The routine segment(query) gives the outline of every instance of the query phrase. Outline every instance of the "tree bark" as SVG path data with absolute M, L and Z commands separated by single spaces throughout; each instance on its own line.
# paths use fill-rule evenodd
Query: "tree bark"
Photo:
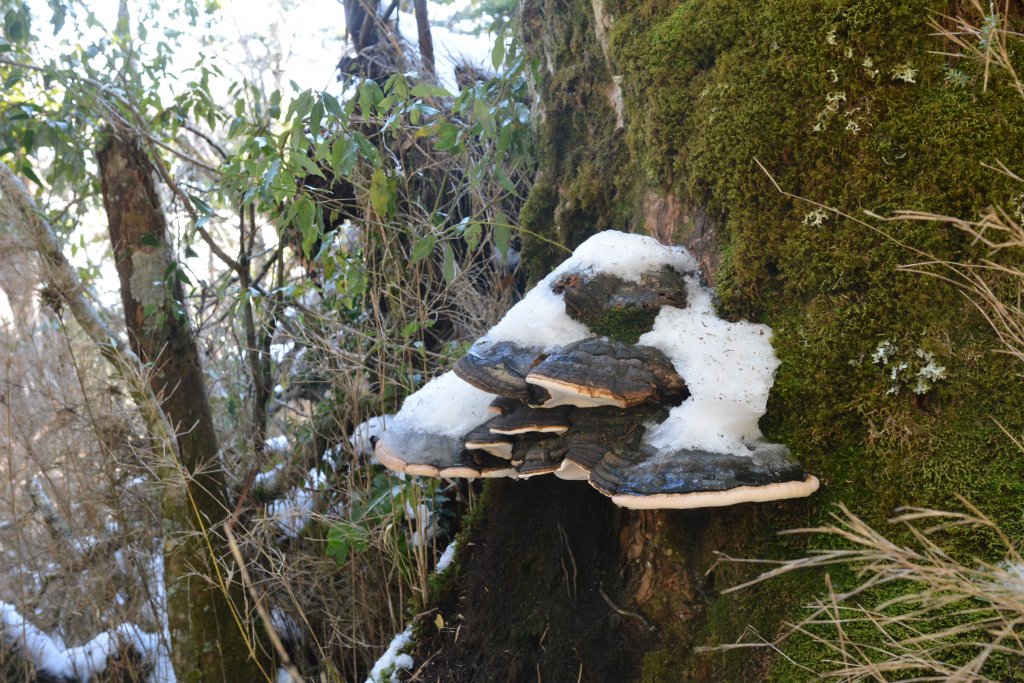
M 256 658 L 256 641 L 249 629 L 242 586 L 224 572 L 230 556 L 219 527 L 231 513 L 224 473 L 198 352 L 189 323 L 181 282 L 147 155 L 137 142 L 114 133 L 98 153 L 103 201 L 120 284 L 127 329 L 133 350 L 150 368 L 149 383 L 175 430 L 179 457 L 177 482 L 161 482 L 165 487 L 184 487 L 186 495 L 165 495 L 163 502 L 165 537 L 165 571 L 173 663 L 178 676 L 184 680 L 235 681 L 260 679 L 261 667 Z
M 414 0 L 414 10 L 417 26 L 418 40 L 422 66 L 425 76 L 432 77 L 435 73 L 435 62 L 433 45 L 429 22 L 427 3 L 426 0 Z
M 840 501 L 885 534 L 894 507 L 905 505 L 962 511 L 963 495 L 1017 538 L 1024 530 L 1024 478 L 1019 449 L 1003 434 L 1024 434 L 1019 373 L 982 317 L 947 285 L 898 267 L 923 260 L 976 263 L 987 257 L 956 232 L 933 224 L 887 223 L 879 231 L 822 206 L 861 216 L 860 206 L 882 213 L 920 207 L 949 216 L 978 217 L 989 205 L 1014 206 L 1022 188 L 1011 179 L 976 171 L 990 159 L 1014 158 L 1024 141 L 1024 109 L 1015 88 L 984 89 L 982 74 L 971 71 L 963 88 L 948 85 L 948 65 L 927 16 L 949 13 L 949 2 L 894 3 L 855 0 L 827 18 L 816 0 L 665 3 L 658 0 L 522 0 L 520 36 L 541 70 L 533 106 L 540 171 L 520 215 L 524 264 L 536 282 L 564 257 L 548 240 L 574 248 L 596 231 L 618 228 L 691 248 L 718 294 L 721 314 L 769 324 L 780 364 L 762 427 L 769 440 L 786 444 L 824 486 L 810 499 L 687 511 L 617 511 L 578 485 L 537 481 L 489 483 L 482 507 L 462 534 L 455 578 L 431 599 L 449 628 L 423 627 L 418 652 L 424 681 L 813 681 L 836 667 L 835 641 L 785 635 L 812 598 L 850 590 L 857 580 L 849 568 L 790 574 L 737 592 L 726 592 L 769 566 L 722 561 L 731 558 L 793 559 L 838 541 L 777 532 L 823 524 Z M 935 353 L 951 374 L 922 397 L 870 357 L 888 339 L 912 369 L 918 354 Z M 977 533 L 949 531 L 942 540 L 951 554 L 999 562 L 998 543 Z M 872 45 L 900 46 L 885 57 L 904 71 L 863 71 L 878 57 Z M 993 667 L 989 680 L 1010 680 L 1020 672 L 1018 660 Z M 883 651 L 886 641 L 857 627 L 867 651 Z M 821 204 L 804 203 L 778 191 L 763 168 L 784 188 Z M 907 587 L 887 587 L 894 602 Z M 834 118 L 828 98 L 843 100 Z

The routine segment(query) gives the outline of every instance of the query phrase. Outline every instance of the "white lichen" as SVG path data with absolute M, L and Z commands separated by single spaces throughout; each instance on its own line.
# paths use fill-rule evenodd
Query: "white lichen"
M 936 383 L 946 378 L 946 367 L 936 364 L 934 354 L 918 347 L 912 356 L 906 354 L 900 359 L 900 349 L 892 340 L 883 340 L 875 349 L 871 356 L 872 363 L 887 371 L 887 376 L 890 384 L 886 392 L 889 395 L 896 395 L 905 387 L 909 387 L 912 392 L 918 395 L 924 395 L 933 389 Z
M 873 59 L 870 56 L 865 58 L 862 62 L 862 66 L 868 76 L 872 78 L 876 77 L 879 73 L 879 69 L 875 68 Z
M 884 366 L 896 355 L 896 346 L 891 340 L 885 340 L 878 345 L 872 354 L 871 358 L 874 363 Z
M 891 74 L 893 79 L 911 84 L 916 83 L 916 78 L 918 71 L 909 63 L 905 63 L 892 70 Z
M 818 208 L 806 213 L 803 219 L 803 224 L 816 227 L 822 225 L 829 217 L 827 212 L 824 209 Z
M 921 395 L 925 394 L 932 389 L 935 383 L 946 378 L 946 368 L 935 363 L 933 354 L 918 348 L 915 353 L 924 364 L 917 371 L 913 390 L 916 394 Z
M 837 112 L 840 108 L 842 103 L 844 103 L 847 99 L 846 91 L 834 91 L 826 94 L 826 109 L 832 112 Z

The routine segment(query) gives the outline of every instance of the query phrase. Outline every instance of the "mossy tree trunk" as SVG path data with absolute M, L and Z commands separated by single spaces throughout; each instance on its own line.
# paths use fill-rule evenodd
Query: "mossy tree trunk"
M 434 656 L 434 680 L 598 680 L 693 681 L 805 680 L 832 668 L 833 653 L 808 639 L 788 639 L 783 658 L 767 647 L 700 654 L 697 646 L 773 641 L 813 596 L 827 592 L 822 574 L 790 575 L 735 594 L 722 591 L 753 576 L 754 566 L 718 562 L 720 554 L 748 558 L 793 558 L 828 540 L 778 535 L 781 530 L 821 523 L 839 501 L 882 530 L 900 537 L 886 522 L 898 504 L 954 509 L 963 495 L 1018 537 L 1024 530 L 1024 460 L 996 423 L 1015 435 L 1024 432 L 1019 373 L 975 308 L 947 283 L 898 269 L 926 253 L 938 259 L 970 262 L 983 254 L 951 226 L 903 221 L 879 224 L 891 236 L 778 192 L 761 165 L 787 190 L 850 214 L 911 209 L 971 217 L 992 204 L 1017 207 L 1024 187 L 982 165 L 1018 161 L 1024 145 L 1024 113 L 1019 92 L 982 63 L 949 59 L 928 21 L 962 7 L 943 1 L 823 0 L 682 0 L 522 0 L 522 39 L 539 63 L 537 130 L 542 155 L 539 177 L 519 219 L 524 229 L 573 247 L 602 228 L 644 232 L 693 249 L 719 295 L 722 314 L 770 324 L 781 363 L 762 428 L 769 440 L 786 444 L 824 486 L 809 500 L 682 512 L 620 512 L 579 484 L 527 482 L 494 483 L 460 550 L 458 573 L 436 601 L 446 623 L 475 628 L 426 629 L 421 655 Z M 996 559 L 988 536 L 950 530 L 941 540 L 953 554 Z M 534 282 L 562 258 L 541 241 L 525 237 L 524 259 Z M 919 395 L 913 388 L 922 352 L 946 368 L 946 378 Z M 873 352 L 889 341 L 899 357 L 891 367 L 872 362 Z M 992 679 L 1009 679 L 1014 663 L 993 662 Z M 839 569 L 830 578 L 838 588 L 852 576 Z
M 230 556 L 221 527 L 230 514 L 228 493 L 199 357 L 190 326 L 177 264 L 147 155 L 136 140 L 113 132 L 98 154 L 102 195 L 119 278 L 127 330 L 133 350 L 150 368 L 150 383 L 176 433 L 178 463 L 161 463 L 165 577 L 173 665 L 180 681 L 255 681 L 266 677 L 259 664 L 251 655 L 256 642 L 249 631 L 244 594 L 235 572 L 226 574 L 224 560 Z

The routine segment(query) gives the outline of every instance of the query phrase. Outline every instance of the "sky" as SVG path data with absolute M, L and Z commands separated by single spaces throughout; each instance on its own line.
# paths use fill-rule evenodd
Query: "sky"
M 215 52 L 229 58 L 233 56 L 242 62 L 246 45 L 252 50 L 257 49 L 252 37 L 260 35 L 277 38 L 284 54 L 282 83 L 293 80 L 303 88 L 328 89 L 334 87 L 334 67 L 342 54 L 344 29 L 344 10 L 340 0 L 282 0 L 275 2 L 244 0 L 222 0 L 216 15 L 215 32 L 223 37 L 224 43 L 205 47 L 184 36 L 183 67 L 191 66 L 193 56 L 203 50 Z M 438 72 L 443 80 L 451 82 L 450 64 L 462 56 L 479 65 L 488 65 L 493 38 L 487 35 L 477 36 L 457 33 L 442 26 L 433 26 L 432 35 L 438 60 Z M 112 29 L 116 24 L 119 0 L 97 0 L 87 4 L 103 26 Z M 429 12 L 432 22 L 444 22 L 467 5 L 467 0 L 459 0 L 450 4 L 428 3 Z M 399 12 L 399 27 L 404 37 L 416 48 L 415 18 L 411 13 Z M 31 5 L 37 17 L 44 20 L 50 16 L 45 0 L 32 0 Z M 70 36 L 74 30 L 70 21 L 61 37 Z M 88 36 L 90 31 L 79 26 L 79 30 Z M 136 1 L 129 4 L 130 9 L 142 3 Z M 193 51 L 187 48 L 192 41 Z

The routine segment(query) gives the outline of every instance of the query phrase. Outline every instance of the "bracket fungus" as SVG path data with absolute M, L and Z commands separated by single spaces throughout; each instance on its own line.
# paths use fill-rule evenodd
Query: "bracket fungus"
M 591 237 L 508 312 L 451 370 L 410 395 L 376 446 L 377 460 L 391 469 L 412 474 L 447 477 L 529 477 L 550 472 L 564 479 L 584 479 L 619 506 L 642 509 L 710 507 L 808 496 L 818 488 L 818 480 L 804 471 L 784 446 L 765 442 L 758 427 L 778 363 L 770 343 L 771 330 L 763 325 L 722 320 L 715 314 L 710 290 L 701 284 L 696 260 L 683 248 L 665 246 L 650 237 L 607 231 Z M 622 332 L 623 321 L 633 332 Z

